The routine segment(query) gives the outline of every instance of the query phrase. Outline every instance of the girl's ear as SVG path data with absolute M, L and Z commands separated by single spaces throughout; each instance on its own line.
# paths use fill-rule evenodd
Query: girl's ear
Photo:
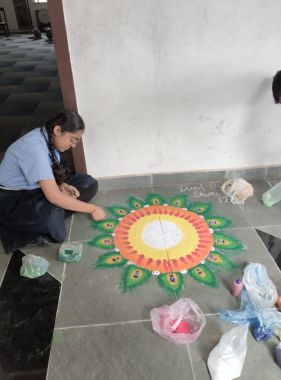
M 53 129 L 53 134 L 56 136 L 58 136 L 62 134 L 62 131 L 60 126 L 58 125 L 56 125 Z

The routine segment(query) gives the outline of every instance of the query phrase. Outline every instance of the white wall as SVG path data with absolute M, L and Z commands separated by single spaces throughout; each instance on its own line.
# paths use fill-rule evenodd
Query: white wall
M 204 0 L 197 2 L 190 0 L 85 0 L 78 2 L 63 0 L 67 31 L 79 110 L 86 122 L 87 129 L 84 141 L 87 165 L 90 172 L 98 177 L 152 173 L 241 168 L 281 164 L 280 130 L 281 126 L 281 106 L 274 105 L 271 92 L 271 77 L 281 66 L 281 3 L 275 0 Z
M 4 7 L 5 13 L 7 20 L 8 26 L 10 30 L 10 31 L 19 29 L 18 28 L 18 25 L 14 8 L 12 0 L 0 0 L 0 7 Z

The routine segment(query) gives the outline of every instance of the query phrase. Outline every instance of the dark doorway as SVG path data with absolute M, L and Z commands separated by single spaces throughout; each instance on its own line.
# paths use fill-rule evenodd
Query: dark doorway
M 31 16 L 28 1 L 26 0 L 13 0 L 14 7 L 18 24 L 19 29 L 31 29 L 33 28 Z

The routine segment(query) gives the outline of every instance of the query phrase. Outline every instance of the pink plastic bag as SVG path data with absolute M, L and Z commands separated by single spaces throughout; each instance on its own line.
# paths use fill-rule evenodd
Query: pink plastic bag
M 170 306 L 166 305 L 162 307 L 152 309 L 150 313 L 153 330 L 167 340 L 176 344 L 188 344 L 194 342 L 198 338 L 206 323 L 206 320 L 204 315 L 197 304 L 190 299 L 185 298 L 179 300 Z

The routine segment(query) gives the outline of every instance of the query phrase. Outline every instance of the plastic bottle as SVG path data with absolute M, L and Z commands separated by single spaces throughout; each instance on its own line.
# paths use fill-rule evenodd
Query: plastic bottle
M 266 207 L 270 207 L 281 200 L 281 182 L 280 182 L 274 186 L 264 193 L 262 199 L 263 202 Z
M 241 279 L 239 278 L 237 278 L 232 285 L 231 292 L 231 293 L 234 297 L 239 296 L 243 288 L 243 283 Z

